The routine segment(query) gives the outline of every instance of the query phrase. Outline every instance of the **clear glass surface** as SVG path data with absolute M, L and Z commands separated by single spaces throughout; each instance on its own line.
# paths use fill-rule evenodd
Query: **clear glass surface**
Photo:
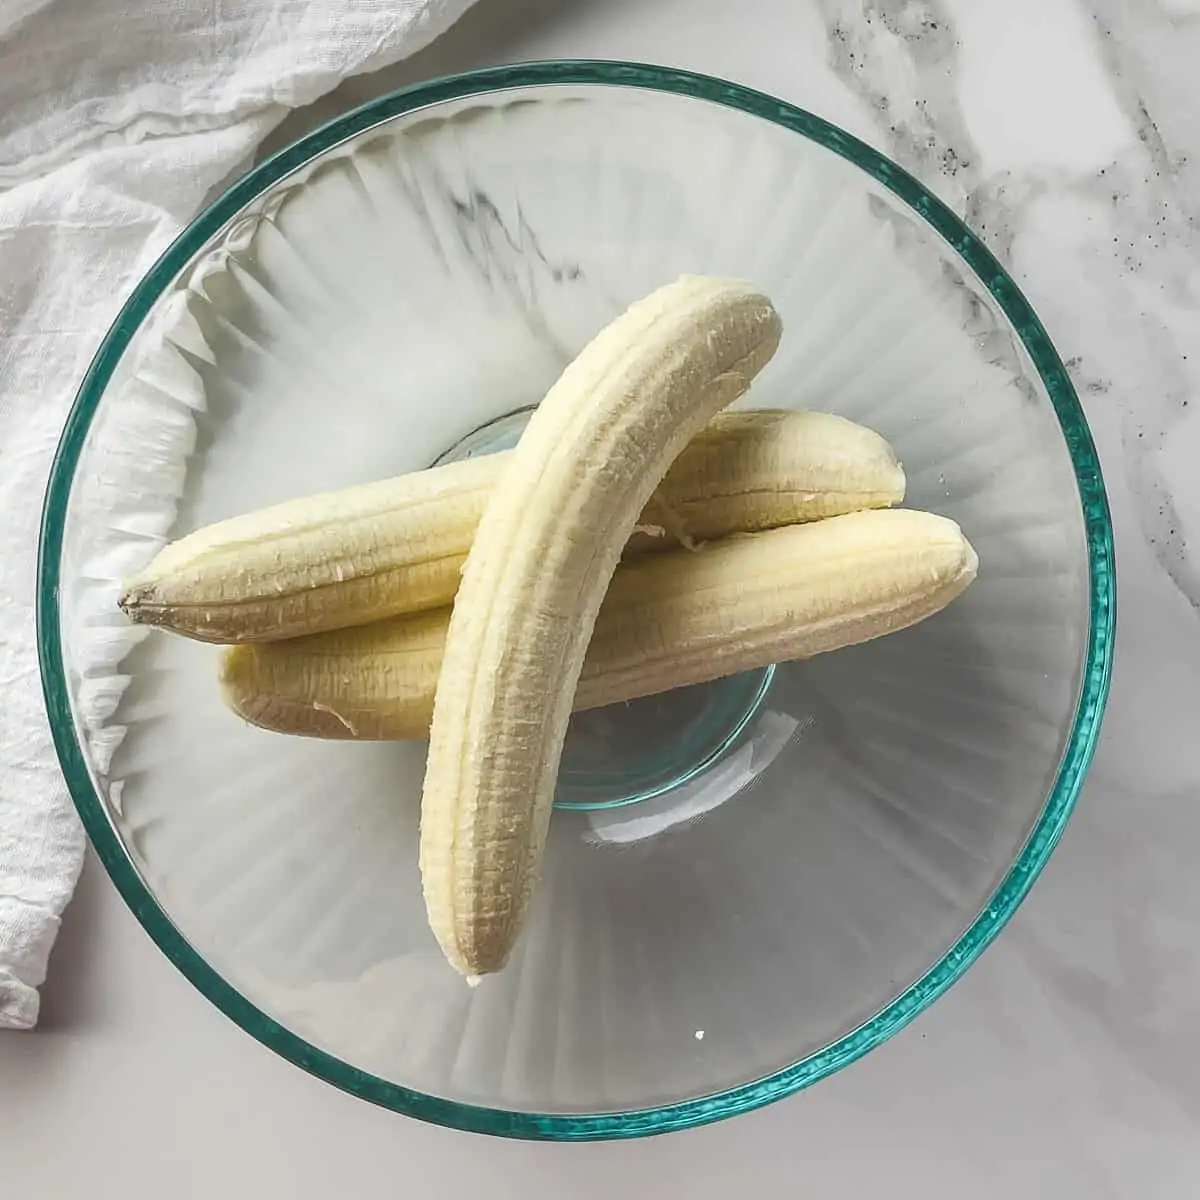
M 1019 903 L 1056 841 L 1086 770 L 1107 689 L 1113 617 L 1112 535 L 1092 442 L 1060 361 L 1023 297 L 980 243 L 910 176 L 838 129 L 764 95 L 681 72 L 609 63 L 549 63 L 440 80 L 371 104 L 304 139 L 239 182 L 182 236 L 136 291 L 93 365 L 66 430 L 45 507 L 39 629 L 47 698 L 65 774 L 93 841 L 122 893 L 160 946 L 213 1001 L 259 1039 L 314 1073 L 366 1098 L 430 1120 L 496 1133 L 555 1138 L 628 1136 L 699 1123 L 756 1106 L 827 1075 L 889 1036 L 965 971 Z M 889 437 L 909 474 L 908 503 L 956 518 L 980 554 L 979 580 L 946 612 L 907 633 L 648 708 L 636 721 L 600 714 L 575 730 L 533 917 L 509 969 L 472 991 L 443 963 L 425 922 L 415 852 L 424 744 L 349 744 L 290 739 L 247 728 L 220 705 L 213 648 L 130 627 L 115 607 L 120 582 L 171 536 L 263 504 L 425 467 L 498 418 L 534 404 L 577 350 L 628 302 L 684 272 L 742 275 L 770 294 L 785 321 L 784 343 L 744 404 L 837 411 Z M 644 800 L 605 807 L 629 782 L 634 763 Z

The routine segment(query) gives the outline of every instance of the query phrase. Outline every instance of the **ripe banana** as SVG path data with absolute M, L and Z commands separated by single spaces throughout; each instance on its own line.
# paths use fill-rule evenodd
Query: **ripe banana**
M 165 547 L 140 574 L 128 582 L 120 606 L 136 622 L 160 626 L 195 639 L 227 643 L 274 640 L 345 627 L 450 604 L 487 497 L 512 457 L 512 451 L 412 473 L 372 484 L 296 500 L 207 526 Z M 629 542 L 630 551 L 684 544 L 902 501 L 906 479 L 887 444 L 878 434 L 830 413 L 754 411 L 719 415 L 683 450 L 642 514 L 639 533 Z
M 467 558 L 448 627 L 434 706 L 421 810 L 420 865 L 430 925 L 451 965 L 470 978 L 502 969 L 519 934 L 539 870 L 562 746 L 584 657 L 599 609 L 628 537 L 672 462 L 712 416 L 741 395 L 778 347 L 782 324 L 768 299 L 741 282 L 685 276 L 634 304 L 593 339 L 563 373 L 534 414 L 488 498 Z
M 576 711 L 636 698 L 870 640 L 915 623 L 945 607 L 969 585 L 978 569 L 976 555 L 954 521 L 920 511 L 898 510 L 850 513 L 814 523 L 721 539 L 694 555 L 683 551 L 638 558 L 620 565 L 601 608 L 575 695 Z M 279 732 L 328 738 L 392 739 L 423 738 L 428 733 L 449 616 L 443 609 L 284 642 L 235 646 L 224 651 L 220 680 L 227 705 L 251 723 Z

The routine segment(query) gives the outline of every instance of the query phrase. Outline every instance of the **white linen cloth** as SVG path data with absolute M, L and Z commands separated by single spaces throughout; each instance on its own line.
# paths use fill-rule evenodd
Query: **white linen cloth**
M 474 0 L 0 0 L 0 880 L 0 1029 L 33 1027 L 48 956 L 83 862 L 84 836 L 60 774 L 45 716 L 37 663 L 34 620 L 37 537 L 43 493 L 56 442 L 81 377 L 123 299 L 213 188 L 250 159 L 261 138 L 293 107 L 309 103 L 350 75 L 387 65 L 419 49 L 448 27 Z

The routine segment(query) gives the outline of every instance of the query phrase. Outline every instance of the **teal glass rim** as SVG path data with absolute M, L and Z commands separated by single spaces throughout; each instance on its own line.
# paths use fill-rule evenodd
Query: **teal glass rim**
M 571 60 L 517 64 L 439 78 L 384 96 L 330 122 L 281 151 L 238 180 L 180 234 L 134 290 L 96 353 L 68 417 L 50 476 L 43 512 L 38 571 L 37 636 L 43 689 L 56 749 L 73 800 L 95 848 L 122 897 L 160 949 L 206 997 L 250 1035 L 304 1070 L 356 1096 L 425 1121 L 493 1135 L 548 1140 L 592 1140 L 625 1138 L 673 1131 L 740 1114 L 796 1092 L 849 1064 L 897 1032 L 949 988 L 995 938 L 1027 894 L 1063 832 L 1092 758 L 1110 683 L 1115 623 L 1115 573 L 1112 529 L 1098 456 L 1078 398 L 1049 336 L 1018 287 L 978 237 L 914 177 L 861 141 L 813 114 L 747 87 L 673 68 L 612 61 Z M 128 855 L 93 784 L 75 732 L 62 649 L 59 613 L 60 566 L 70 490 L 87 434 L 115 368 L 140 326 L 177 274 L 227 222 L 271 185 L 344 140 L 399 115 L 436 104 L 497 91 L 557 84 L 637 88 L 701 99 L 745 112 L 797 133 L 855 164 L 901 199 L 958 252 L 1003 310 L 1039 373 L 1060 423 L 1078 483 L 1090 567 L 1090 627 L 1081 693 L 1053 790 L 1020 855 L 971 926 L 931 969 L 877 1015 L 823 1049 L 766 1077 L 722 1092 L 661 1107 L 587 1115 L 512 1112 L 462 1104 L 414 1091 L 355 1068 L 292 1033 L 252 1004 L 201 957 L 163 910 Z

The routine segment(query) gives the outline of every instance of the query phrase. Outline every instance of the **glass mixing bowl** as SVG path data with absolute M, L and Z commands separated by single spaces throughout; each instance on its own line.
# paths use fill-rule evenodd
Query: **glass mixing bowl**
M 443 79 L 381 99 L 315 132 L 247 175 L 190 226 L 135 291 L 92 365 L 64 434 L 44 511 L 39 630 L 46 695 L 62 765 L 87 830 L 116 885 L 157 943 L 202 992 L 251 1034 L 309 1071 L 363 1097 L 425 1119 L 491 1133 L 550 1138 L 609 1137 L 664 1131 L 736 1113 L 808 1085 L 877 1045 L 947 989 L 999 931 L 1052 851 L 1081 785 L 1106 695 L 1114 614 L 1111 533 L 1095 450 L 1062 364 L 1025 299 L 981 243 L 916 181 L 868 147 L 814 116 L 742 87 L 673 70 L 609 63 L 538 63 Z M 255 731 L 221 707 L 213 648 L 130 626 L 116 608 L 119 585 L 170 536 L 273 501 L 386 476 L 503 445 L 574 353 L 627 303 L 682 273 L 721 273 L 749 278 L 772 297 L 785 323 L 784 343 L 745 404 L 837 411 L 889 437 L 909 473 L 908 503 L 956 518 L 980 553 L 980 576 L 962 599 L 923 625 L 865 646 L 589 715 L 574 723 L 534 915 L 509 968 L 473 991 L 443 962 L 425 922 L 416 861 L 417 811 L 425 745 L 324 743 Z

